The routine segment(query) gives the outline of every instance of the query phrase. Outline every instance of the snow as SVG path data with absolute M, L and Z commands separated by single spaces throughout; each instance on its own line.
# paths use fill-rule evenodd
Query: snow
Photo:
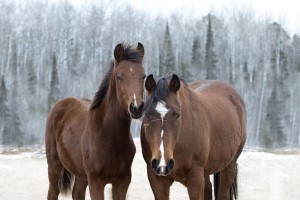
M 282 150 L 275 153 L 255 151 L 247 149 L 243 152 L 238 161 L 239 167 L 238 185 L 239 187 L 239 199 L 246 200 L 253 200 L 262 199 L 267 200 L 300 199 L 300 191 L 298 187 L 300 176 L 300 156 L 299 151 L 292 151 L 286 152 Z M 47 164 L 44 152 L 39 149 L 26 152 L 10 154 L 0 154 L 0 199 L 7 200 L 23 199 L 23 200 L 46 199 L 48 187 L 47 168 Z M 128 193 L 127 200 L 137 200 L 142 198 L 146 200 L 154 198 L 147 179 L 145 162 L 142 157 L 140 145 L 136 140 L 137 153 L 134 160 L 132 170 L 133 177 Z M 170 200 L 182 200 L 189 199 L 186 188 L 178 183 L 174 183 L 171 189 Z M 106 199 L 111 199 L 110 190 L 110 186 L 106 186 Z M 59 199 L 64 200 L 71 199 L 71 195 L 66 196 L 60 196 Z M 90 199 L 87 191 L 87 199 Z

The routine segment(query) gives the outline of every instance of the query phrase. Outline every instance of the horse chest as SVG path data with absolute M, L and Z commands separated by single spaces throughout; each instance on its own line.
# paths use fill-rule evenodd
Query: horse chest
M 109 183 L 115 182 L 117 180 L 121 177 L 129 173 L 130 173 L 130 169 L 131 165 L 134 155 L 135 150 L 130 148 L 128 149 L 123 151 L 122 153 L 118 152 L 118 153 L 110 151 L 103 149 L 97 153 L 94 153 L 90 154 L 88 150 L 86 154 L 85 155 L 85 169 L 87 173 L 92 172 L 94 172 L 99 175 L 99 176 L 104 182 Z
M 186 185 L 186 177 L 187 171 L 182 168 L 180 168 L 176 170 L 172 173 L 171 172 L 171 177 L 176 181 L 182 183 L 184 185 Z
M 130 170 L 130 166 L 124 159 L 120 158 L 118 158 L 106 163 L 104 166 L 103 165 L 99 171 L 99 175 L 103 181 L 104 180 L 106 183 L 110 183 L 114 182 L 121 177 L 128 173 L 128 170 Z

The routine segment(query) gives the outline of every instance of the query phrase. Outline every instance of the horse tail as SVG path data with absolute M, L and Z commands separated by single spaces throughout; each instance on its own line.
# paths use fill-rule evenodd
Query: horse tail
M 61 171 L 58 184 L 60 193 L 64 194 L 65 195 L 72 191 L 72 187 L 74 180 L 74 175 L 73 175 L 68 171 L 67 171 L 64 167 Z
M 215 199 L 218 199 L 218 194 L 220 182 L 220 172 L 219 172 L 215 174 L 214 175 L 214 193 Z
M 235 175 L 234 180 L 230 189 L 230 200 L 233 200 L 233 198 L 236 199 L 238 198 L 238 179 L 237 181 L 238 173 L 238 165 L 236 162 L 235 169 Z

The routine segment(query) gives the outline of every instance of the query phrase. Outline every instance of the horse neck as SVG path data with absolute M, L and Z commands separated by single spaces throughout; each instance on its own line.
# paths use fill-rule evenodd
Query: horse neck
M 130 138 L 130 132 L 131 118 L 129 114 L 127 109 L 125 108 L 119 103 L 115 94 L 115 89 L 111 84 L 101 104 L 96 108 L 90 112 L 92 127 L 92 132 L 98 135 L 104 136 L 107 135 L 106 138 L 117 139 L 121 141 L 127 141 L 126 138 Z
M 184 85 L 185 89 L 180 91 L 180 99 L 182 110 L 184 113 L 181 118 L 181 129 L 184 130 L 190 129 L 192 127 L 198 126 L 198 130 L 202 130 L 207 128 L 208 124 L 207 117 L 207 110 L 205 106 L 205 103 L 201 101 L 195 92 L 187 86 L 185 86 Z M 199 119 L 197 125 L 190 123 L 195 119 Z
M 191 111 L 196 109 L 197 110 L 200 112 L 203 108 L 201 102 L 198 101 L 198 97 L 197 96 L 189 87 L 185 85 L 183 89 L 181 89 L 179 93 L 180 101 L 181 106 L 182 110 L 184 116 L 181 119 L 185 118 L 184 122 L 191 122 L 194 116 L 191 116 L 192 112 Z M 195 100 L 197 101 L 196 105 L 194 101 Z

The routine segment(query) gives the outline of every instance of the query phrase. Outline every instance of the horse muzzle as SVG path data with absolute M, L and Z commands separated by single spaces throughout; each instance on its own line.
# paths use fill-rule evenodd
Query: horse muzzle
M 151 166 L 155 174 L 159 176 L 167 176 L 171 171 L 174 167 L 175 163 L 174 159 L 171 159 L 167 160 L 165 164 L 161 164 L 160 160 L 153 159 L 151 162 Z
M 130 114 L 132 118 L 137 119 L 141 117 L 142 115 L 144 104 L 144 102 L 143 102 L 138 106 L 137 107 L 134 103 L 130 103 L 129 108 Z

